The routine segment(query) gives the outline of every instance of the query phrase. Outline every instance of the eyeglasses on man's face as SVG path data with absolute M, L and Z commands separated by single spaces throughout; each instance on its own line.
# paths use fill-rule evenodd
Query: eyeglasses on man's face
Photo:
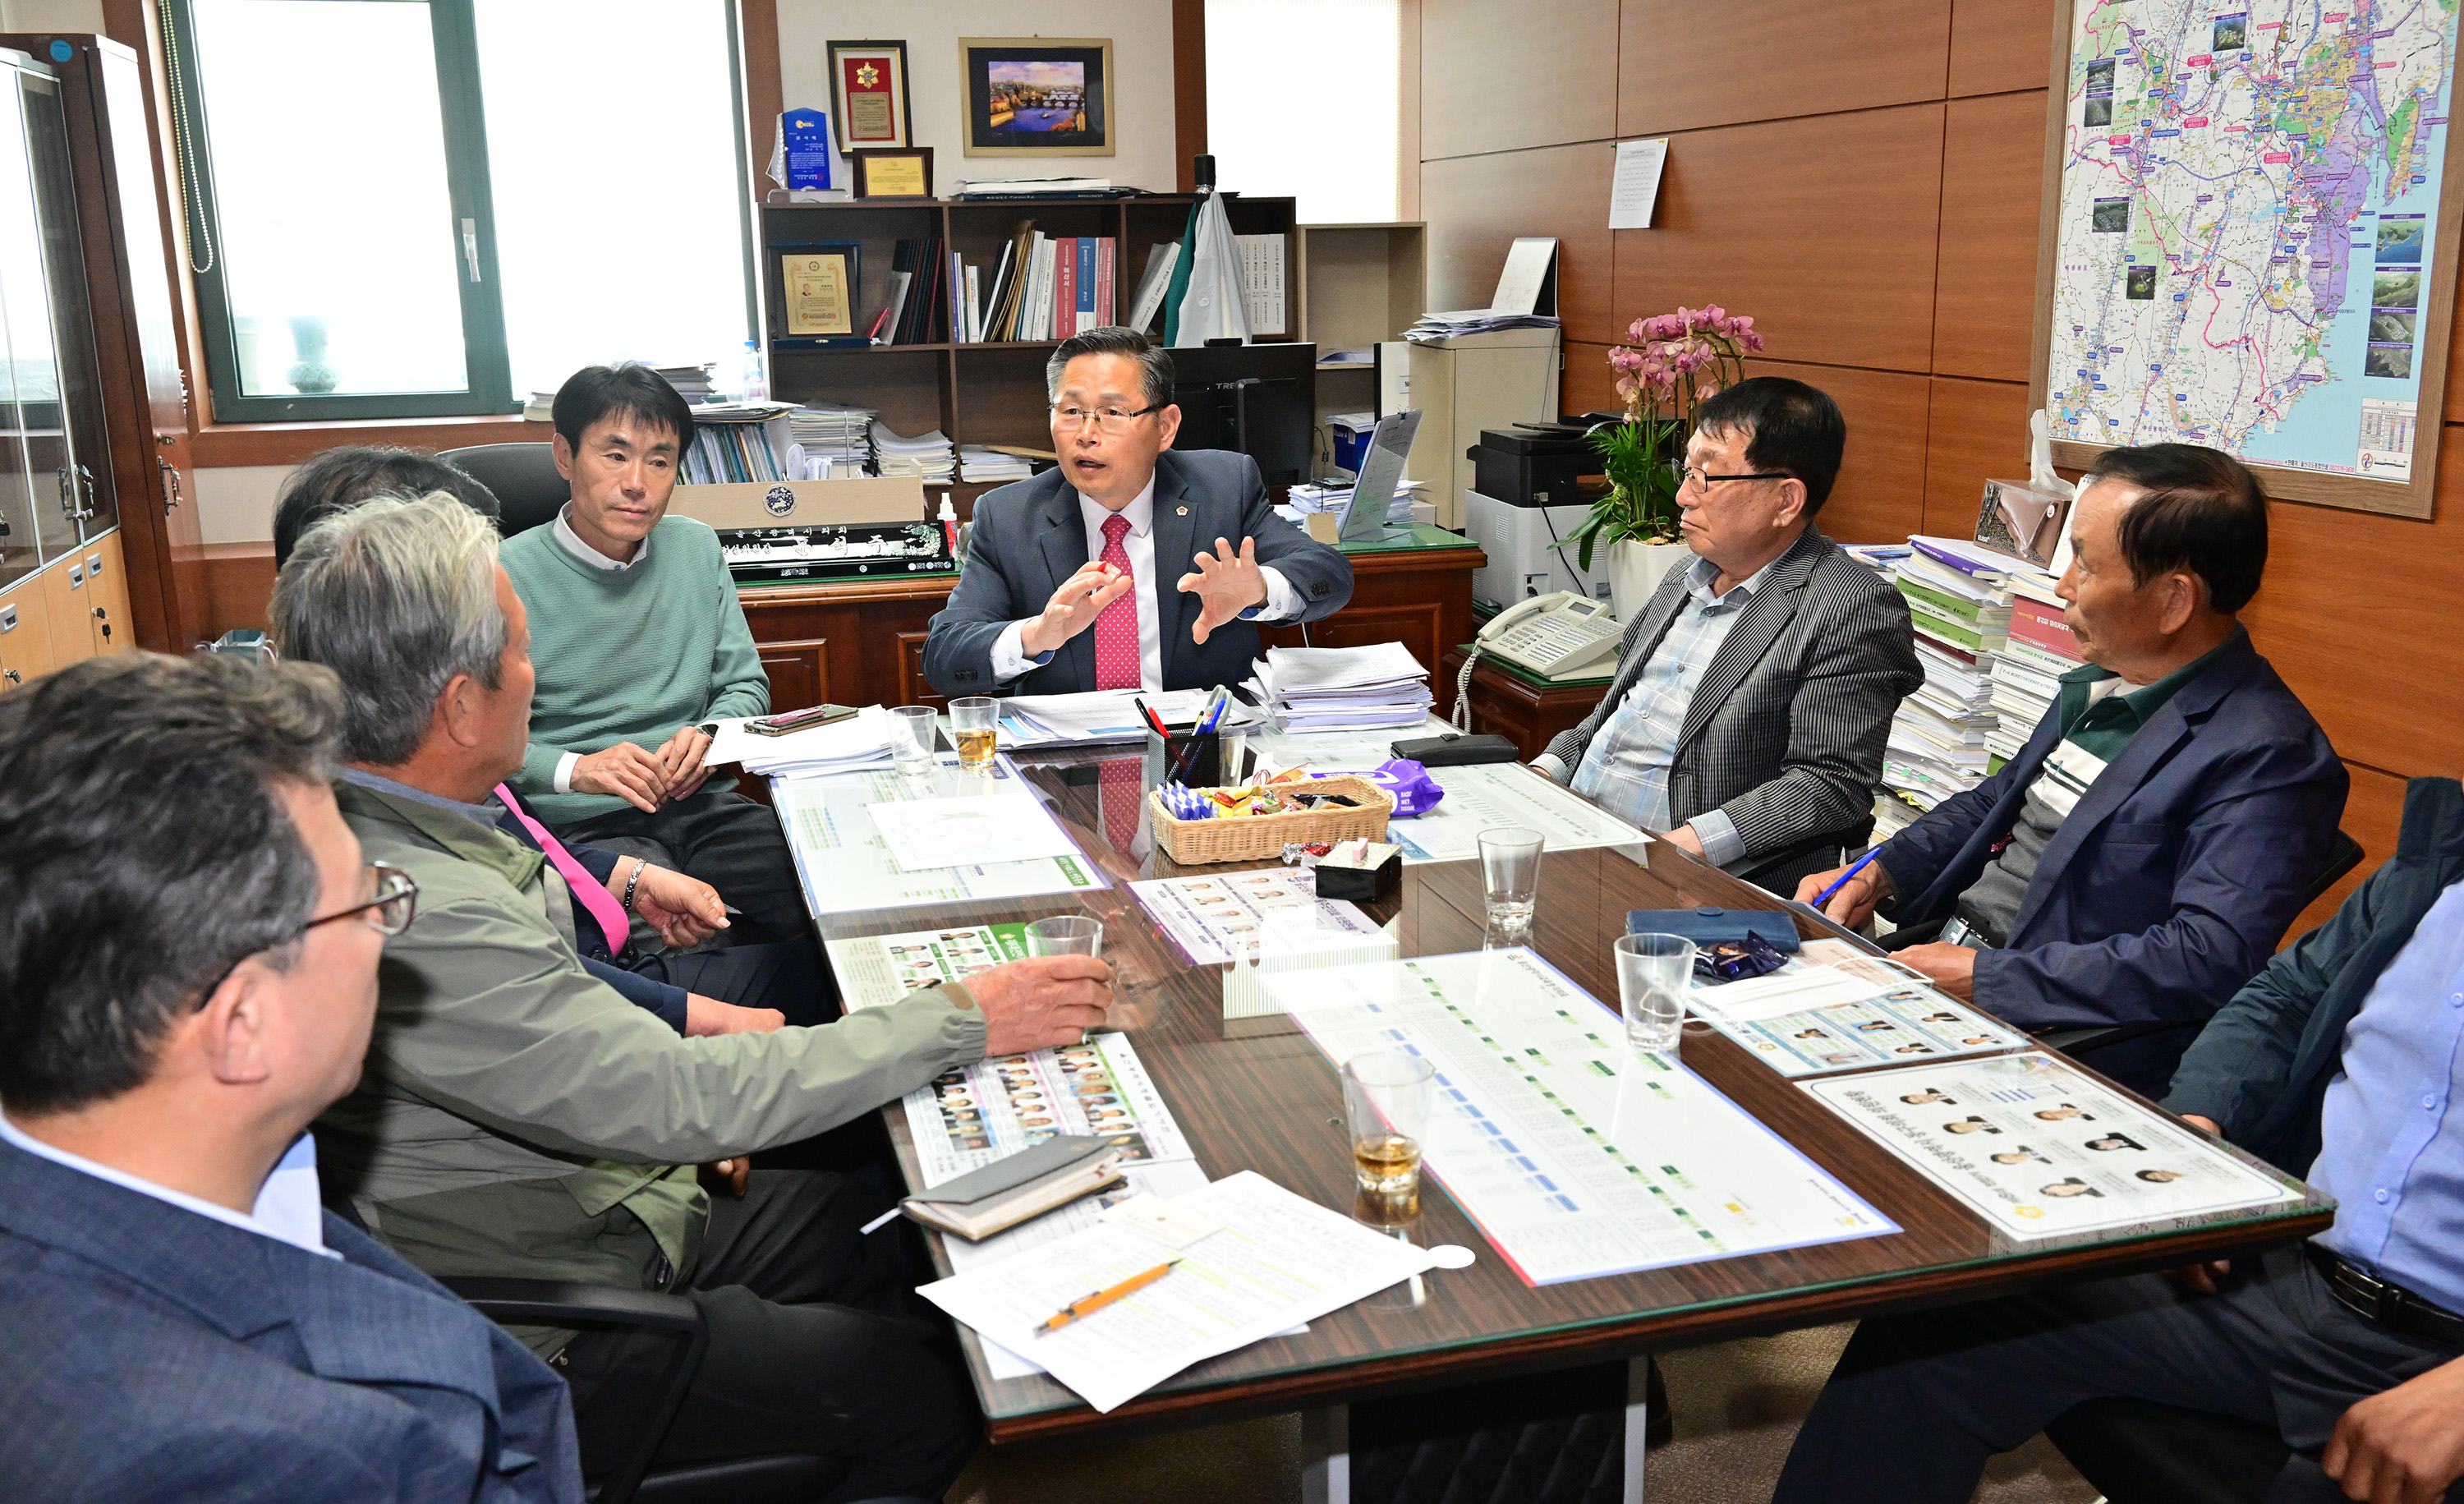
M 1681 489 L 1703 493 L 1707 492 L 1711 486 L 1725 482 L 1757 480 L 1770 480 L 1791 478 L 1786 473 L 1752 473 L 1730 475 L 1707 474 L 1702 466 L 1688 465 L 1681 468 Z
M 362 918 L 385 937 L 399 936 L 409 927 L 416 914 L 417 883 L 406 872 L 382 861 L 367 864 L 372 896 L 365 900 L 306 921 L 292 939 L 298 939 L 319 926 L 355 918 Z M 201 1009 L 248 958 L 241 956 L 197 993 L 192 1006 Z
M 1159 410 L 1155 405 L 1134 410 L 1113 406 L 1089 409 L 1069 402 L 1050 406 L 1052 427 L 1063 431 L 1080 431 L 1090 420 L 1104 432 L 1116 434 L 1128 431 L 1137 419 Z

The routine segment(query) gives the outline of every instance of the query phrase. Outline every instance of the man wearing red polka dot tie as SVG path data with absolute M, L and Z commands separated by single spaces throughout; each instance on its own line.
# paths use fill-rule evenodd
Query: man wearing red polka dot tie
M 1057 469 L 987 494 L 976 505 L 966 564 L 949 607 L 933 620 L 925 653 L 926 675 L 945 695 L 979 695 L 1006 688 L 1032 694 L 1201 688 L 1241 682 L 1263 652 L 1258 625 L 1315 621 L 1340 608 L 1352 594 L 1352 570 L 1343 556 L 1273 515 L 1255 462 L 1236 453 L 1171 450 L 1179 423 L 1170 356 L 1133 330 L 1095 329 L 1061 344 L 1046 366 Z

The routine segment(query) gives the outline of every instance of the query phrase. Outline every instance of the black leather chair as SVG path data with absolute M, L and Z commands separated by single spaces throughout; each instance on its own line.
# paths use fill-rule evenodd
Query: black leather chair
M 515 442 L 475 446 L 440 452 L 439 457 L 458 466 L 495 494 L 502 511 L 499 528 L 505 538 L 553 521 L 571 495 L 569 483 L 557 471 L 551 444 L 543 442 Z
M 1793 894 L 1804 875 L 1840 866 L 1866 846 L 1874 822 L 1869 818 L 1857 827 L 1809 837 L 1754 860 L 1753 865 L 1736 874 L 1744 880 L 1785 897 Z

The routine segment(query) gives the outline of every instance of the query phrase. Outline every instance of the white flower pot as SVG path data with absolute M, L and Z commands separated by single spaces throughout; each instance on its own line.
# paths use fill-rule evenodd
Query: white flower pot
M 1697 555 L 1683 542 L 1648 543 L 1627 541 L 1610 546 L 1607 563 L 1614 613 L 1620 622 L 1630 622 L 1643 609 L 1668 572 L 1690 564 Z

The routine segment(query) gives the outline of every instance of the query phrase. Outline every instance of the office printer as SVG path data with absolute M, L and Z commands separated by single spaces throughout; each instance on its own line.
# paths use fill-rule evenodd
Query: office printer
M 921 478 L 903 476 L 676 486 L 670 510 L 705 522 L 716 531 L 733 578 L 741 583 L 837 580 L 956 572 L 955 523 L 944 524 L 929 519 Z
M 1517 506 L 1587 504 L 1609 490 L 1602 461 L 1582 429 L 1570 425 L 1529 425 L 1481 431 L 1481 442 L 1465 452 L 1475 468 L 1474 489 L 1486 497 Z

